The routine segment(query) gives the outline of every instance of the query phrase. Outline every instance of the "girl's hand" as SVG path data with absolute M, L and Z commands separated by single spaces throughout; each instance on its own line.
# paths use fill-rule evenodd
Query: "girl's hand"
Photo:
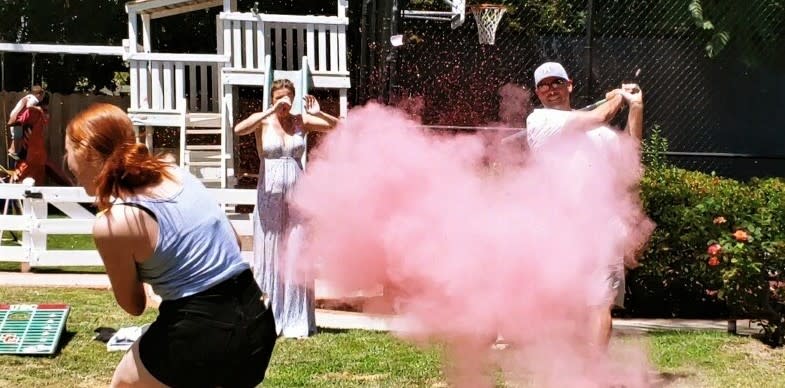
M 273 107 L 276 112 L 285 112 L 291 109 L 292 104 L 291 101 L 288 96 L 284 96 L 276 101 Z
M 305 105 L 304 103 L 305 111 L 310 115 L 317 115 L 321 112 L 319 103 L 314 96 L 310 95 L 306 95 L 303 99 L 304 99 Z

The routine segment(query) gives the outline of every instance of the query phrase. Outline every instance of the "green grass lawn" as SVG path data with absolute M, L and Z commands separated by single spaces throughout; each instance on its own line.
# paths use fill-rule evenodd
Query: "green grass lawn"
M 283 387 L 363 387 L 369 386 L 404 387 L 430 386 L 442 380 L 439 365 L 439 354 L 437 350 L 422 350 L 383 333 L 360 331 L 327 331 L 307 340 L 279 340 L 264 386 Z M 107 352 L 104 344 L 92 339 L 96 328 L 103 326 L 116 328 L 143 324 L 154 320 L 155 310 L 149 311 L 136 319 L 123 312 L 114 302 L 111 292 L 97 290 L 0 287 L 0 303 L 22 303 L 63 302 L 71 305 L 72 309 L 67 324 L 66 344 L 55 357 L 0 356 L 0 387 L 106 387 L 122 352 Z
M 348 331 L 326 330 L 307 340 L 280 340 L 277 344 L 264 386 L 277 387 L 446 387 L 440 367 L 441 353 L 438 347 L 422 349 L 399 340 L 385 333 L 352 330 Z M 65 302 L 73 306 L 68 320 L 65 347 L 54 357 L 34 357 L 0 356 L 0 386 L 27 387 L 83 387 L 106 386 L 114 368 L 121 356 L 120 352 L 106 352 L 104 343 L 93 340 L 94 329 L 103 326 L 116 328 L 146 323 L 154 319 L 155 311 L 149 311 L 139 318 L 129 316 L 116 306 L 110 292 L 97 290 L 0 287 L 0 303 L 17 303 Z M 615 342 L 640 341 L 648 350 L 653 363 L 669 387 L 785 387 L 785 350 L 769 349 L 753 339 L 728 335 L 721 332 L 659 332 L 650 334 L 615 337 Z

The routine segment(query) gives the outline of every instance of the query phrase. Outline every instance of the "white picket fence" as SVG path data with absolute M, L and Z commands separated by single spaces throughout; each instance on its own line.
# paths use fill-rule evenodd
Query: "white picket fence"
M 0 184 L 0 200 L 13 201 L 21 205 L 22 210 L 21 214 L 0 214 L 0 229 L 8 231 L 22 231 L 20 245 L 0 242 L 0 261 L 27 264 L 31 267 L 91 266 L 99 266 L 103 265 L 96 250 L 79 250 L 47 249 L 47 235 L 90 235 L 95 216 L 82 205 L 92 203 L 94 198 L 87 195 L 82 188 L 72 187 L 34 186 L 31 179 L 22 184 Z M 236 205 L 251 205 L 256 203 L 256 189 L 207 189 L 224 209 L 232 209 Z M 238 214 L 227 212 L 228 216 L 240 236 L 253 236 L 252 214 Z M 49 218 L 48 205 L 54 206 L 65 214 L 67 218 Z M 250 252 L 244 251 L 245 259 L 249 259 Z

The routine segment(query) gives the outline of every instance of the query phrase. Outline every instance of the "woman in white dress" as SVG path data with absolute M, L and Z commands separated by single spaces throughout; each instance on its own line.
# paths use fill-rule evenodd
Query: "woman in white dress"
M 302 221 L 290 208 L 287 200 L 294 185 L 303 172 L 302 157 L 306 150 L 305 138 L 309 131 L 328 131 L 336 126 L 337 118 L 321 111 L 319 104 L 315 97 L 308 95 L 304 96 L 303 111 L 301 115 L 293 115 L 290 111 L 296 92 L 293 83 L 285 78 L 273 82 L 270 89 L 272 105 L 263 111 L 254 113 L 236 125 L 234 130 L 237 135 L 255 134 L 257 150 L 260 160 L 257 203 L 254 213 L 254 259 L 251 265 L 260 288 L 270 297 L 278 335 L 291 338 L 304 338 L 316 333 L 313 285 L 306 285 L 294 276 L 299 256 L 296 250 L 302 238 Z

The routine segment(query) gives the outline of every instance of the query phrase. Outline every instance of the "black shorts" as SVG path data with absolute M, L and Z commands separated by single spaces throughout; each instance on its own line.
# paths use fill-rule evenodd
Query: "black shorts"
M 140 358 L 144 366 L 156 379 L 172 387 L 254 387 L 263 380 L 277 337 L 272 311 L 263 304 L 261 291 L 254 280 L 250 270 L 246 270 L 232 278 L 198 294 L 172 301 L 165 301 L 159 306 L 160 314 L 141 338 L 139 346 Z

